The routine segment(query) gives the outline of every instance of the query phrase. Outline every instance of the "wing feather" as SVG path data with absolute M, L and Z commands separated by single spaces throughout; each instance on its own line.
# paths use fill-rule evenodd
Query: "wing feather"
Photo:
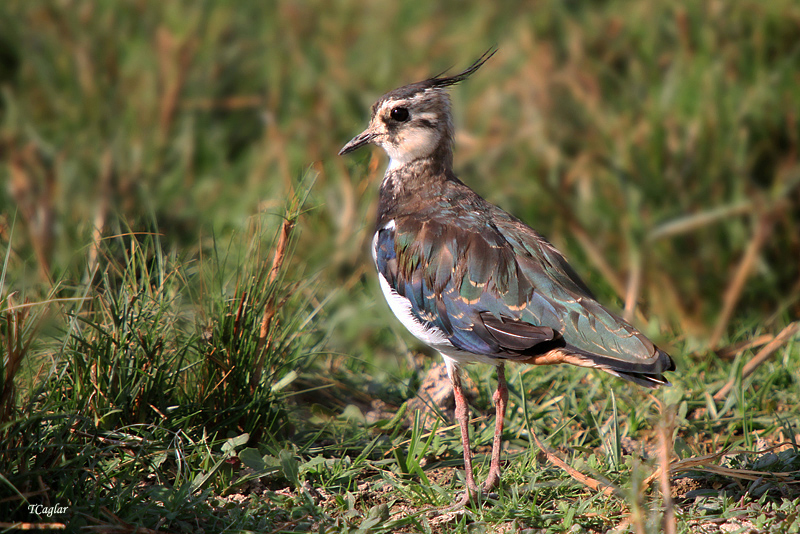
M 456 349 L 501 359 L 551 363 L 562 361 L 600 369 L 650 387 L 667 382 L 659 373 L 675 369 L 671 358 L 632 326 L 597 302 L 588 288 L 557 250 L 540 235 L 498 208 L 485 204 L 478 207 L 491 210 L 491 216 L 482 216 L 480 210 L 443 210 L 418 216 L 395 217 L 393 226 L 379 230 L 375 247 L 376 266 L 397 293 L 409 299 L 413 315 L 427 327 L 439 329 Z M 540 355 L 549 355 L 545 362 Z

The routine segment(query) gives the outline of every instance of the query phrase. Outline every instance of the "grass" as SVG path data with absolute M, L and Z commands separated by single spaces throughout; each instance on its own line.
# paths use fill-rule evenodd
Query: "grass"
M 800 196 L 797 4 L 788 0 L 726 4 L 614 1 L 468 5 L 312 3 L 94 3 L 9 0 L 0 6 L 0 342 L 0 525 L 7 530 L 44 526 L 99 532 L 263 531 L 370 532 L 715 532 L 730 528 L 762 532 L 800 531 L 800 348 L 795 330 L 800 313 L 799 256 Z M 506 460 L 499 496 L 459 514 L 433 514 L 428 509 L 454 502 L 463 486 L 460 435 L 446 412 L 427 421 L 410 405 L 436 357 L 404 333 L 380 298 L 368 250 L 384 156 L 373 150 L 339 159 L 337 150 L 364 127 L 371 102 L 386 90 L 471 61 L 494 43 L 501 50 L 471 81 L 453 89 L 458 173 L 467 184 L 547 235 L 564 252 L 603 301 L 620 310 L 676 357 L 673 387 L 650 393 L 609 377 L 567 367 L 511 368 Z M 494 378 L 485 366 L 471 367 L 474 444 L 479 481 L 488 470 Z

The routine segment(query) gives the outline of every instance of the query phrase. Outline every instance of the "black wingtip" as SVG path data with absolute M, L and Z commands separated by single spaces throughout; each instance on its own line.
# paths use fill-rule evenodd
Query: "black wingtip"
M 659 374 L 631 373 L 622 372 L 618 371 L 614 372 L 608 371 L 620 378 L 630 381 L 647 388 L 653 389 L 664 386 L 668 387 L 672 385 L 663 375 Z
M 605 369 L 609 373 L 642 386 L 653 389 L 663 386 L 670 386 L 672 385 L 666 377 L 661 373 L 669 371 L 675 371 L 676 367 L 674 361 L 667 353 L 660 349 L 656 348 L 658 355 L 658 361 L 653 365 L 652 372 L 645 372 L 620 369 L 619 368 Z

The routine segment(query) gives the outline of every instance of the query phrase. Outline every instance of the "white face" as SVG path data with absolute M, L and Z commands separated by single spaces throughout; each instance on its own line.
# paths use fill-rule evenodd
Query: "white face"
M 390 158 L 388 170 L 402 166 L 412 161 L 430 156 L 440 144 L 447 130 L 449 103 L 438 95 L 424 94 L 417 97 L 401 100 L 390 99 L 384 102 L 376 109 L 368 129 L 375 135 L 371 142 L 384 149 Z
M 403 104 L 392 102 L 387 102 L 373 119 L 371 126 L 379 130 L 382 134 L 376 137 L 375 144 L 384 149 L 390 158 L 389 169 L 402 166 L 409 162 L 429 156 L 436 148 L 441 140 L 442 132 L 436 127 L 438 120 L 436 114 L 429 112 L 416 113 L 411 109 L 408 122 L 398 123 L 390 117 L 391 110 L 403 106 Z
M 384 95 L 373 108 L 373 114 L 369 127 L 363 132 L 352 139 L 339 151 L 339 155 L 348 154 L 367 144 L 375 144 L 382 147 L 391 158 L 389 170 L 406 164 L 417 159 L 426 158 L 438 150 L 442 150 L 440 159 L 446 164 L 452 162 L 453 129 L 450 114 L 450 101 L 446 89 L 465 80 L 495 54 L 496 49 L 490 49 L 469 67 L 463 71 L 453 76 L 438 75 L 431 78 L 396 89 Z
M 447 93 L 440 89 L 425 89 L 408 96 L 387 96 L 380 100 L 373 109 L 373 114 L 368 128 L 348 142 L 339 153 L 347 154 L 367 144 L 375 144 L 384 149 L 391 159 L 388 170 L 392 170 L 416 160 L 429 157 L 444 144 L 452 144 L 452 126 L 450 116 L 450 103 Z

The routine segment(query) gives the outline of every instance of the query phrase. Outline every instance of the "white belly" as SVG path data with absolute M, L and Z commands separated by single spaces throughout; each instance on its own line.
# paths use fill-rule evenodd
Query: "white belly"
M 395 315 L 411 334 L 419 340 L 442 354 L 448 364 L 448 369 L 451 365 L 478 362 L 496 365 L 498 360 L 487 355 L 468 352 L 459 349 L 450 342 L 447 335 L 440 328 L 421 322 L 411 311 L 412 307 L 411 302 L 405 297 L 397 293 L 389 284 L 382 273 L 378 271 L 380 285 L 387 303 Z M 372 244 L 373 259 L 376 259 L 377 231 Z M 393 229 L 395 224 L 393 220 L 384 225 L 384 229 Z

